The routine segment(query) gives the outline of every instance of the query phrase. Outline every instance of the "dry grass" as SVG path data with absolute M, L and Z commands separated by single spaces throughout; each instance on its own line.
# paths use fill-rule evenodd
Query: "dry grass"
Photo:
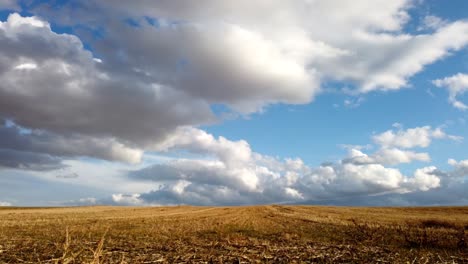
M 0 209 L 0 263 L 201 263 L 375 263 L 468 263 L 467 241 L 468 237 L 468 207 L 412 208 L 364 208 L 297 206 L 272 206 L 250 207 L 167 207 L 145 208 L 95 207 L 67 208 L 16 208 Z

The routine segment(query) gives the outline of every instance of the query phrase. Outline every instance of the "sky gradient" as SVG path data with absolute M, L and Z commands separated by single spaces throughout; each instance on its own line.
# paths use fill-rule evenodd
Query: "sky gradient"
M 428 0 L 358 0 L 354 1 L 324 0 L 195 1 L 151 0 L 130 1 L 92 0 L 29 1 L 0 0 L 0 206 L 53 206 L 106 204 L 117 205 L 234 205 L 278 203 L 352 205 L 468 205 L 468 199 L 468 64 L 468 3 L 463 0 L 444 1 Z

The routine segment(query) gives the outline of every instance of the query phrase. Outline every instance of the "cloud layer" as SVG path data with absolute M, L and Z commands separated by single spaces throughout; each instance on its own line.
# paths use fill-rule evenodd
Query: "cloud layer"
M 191 128 L 180 130 L 158 147 L 162 151 L 170 151 L 181 149 L 202 155 L 205 159 L 193 158 L 174 159 L 168 162 L 156 164 L 143 169 L 131 172 L 128 176 L 133 180 L 156 182 L 159 188 L 148 193 L 143 193 L 131 196 L 133 200 L 141 204 L 239 204 L 293 202 L 317 202 L 347 197 L 351 199 L 362 196 L 376 195 L 399 194 L 428 191 L 440 187 L 442 180 L 446 175 L 433 166 L 418 169 L 410 176 L 405 175 L 395 168 L 384 166 L 411 162 L 415 160 L 426 162 L 430 160 L 429 154 L 397 149 L 388 149 L 385 144 L 373 154 L 368 155 L 355 148 L 351 150 L 348 156 L 336 162 L 322 164 L 318 167 L 310 167 L 300 159 L 287 159 L 283 160 L 253 152 L 246 141 L 230 141 L 222 137 L 217 139 L 201 130 Z M 440 138 L 447 133 L 439 129 L 432 130 L 429 126 L 397 131 L 400 137 L 411 136 L 414 131 L 425 131 L 431 134 L 435 133 Z M 450 173 L 465 176 L 464 163 L 450 162 L 456 168 Z M 391 132 L 387 131 L 373 138 L 377 138 Z M 429 143 L 423 143 L 423 147 L 427 147 Z
M 237 113 L 253 113 L 272 103 L 302 104 L 311 102 L 328 81 L 351 83 L 351 93 L 365 93 L 376 90 L 394 90 L 408 86 L 408 79 L 426 66 L 465 46 L 468 42 L 468 23 L 461 21 L 441 23 L 431 26 L 432 32 L 417 35 L 405 32 L 405 25 L 412 19 L 408 12 L 417 5 L 417 1 L 370 1 L 360 0 L 350 5 L 333 1 L 257 1 L 237 1 L 233 3 L 206 1 L 197 4 L 179 1 L 138 1 L 134 3 L 107 1 L 65 1 L 61 7 L 52 7 L 49 3 L 31 4 L 30 10 L 56 23 L 70 26 L 76 35 L 55 33 L 46 19 L 12 14 L 0 26 L 0 39 L 3 43 L 0 56 L 0 118 L 12 120 L 17 125 L 35 132 L 20 137 L 29 144 L 31 148 L 9 147 L 13 149 L 65 157 L 89 156 L 103 159 L 138 163 L 144 151 L 151 151 L 181 127 L 205 125 L 217 121 L 210 106 L 221 103 Z M 406 153 L 406 160 L 428 160 L 425 156 Z M 394 150 L 385 150 L 386 155 L 402 156 Z M 32 146 L 38 137 L 39 131 L 42 147 Z M 86 40 L 87 49 L 79 37 Z

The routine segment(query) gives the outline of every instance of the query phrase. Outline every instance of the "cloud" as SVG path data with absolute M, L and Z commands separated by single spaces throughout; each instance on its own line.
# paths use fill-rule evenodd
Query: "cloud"
M 0 171 L 2 167 L 6 168 L 10 168 L 26 170 L 44 171 L 60 169 L 66 167 L 61 163 L 61 159 L 45 154 L 41 154 L 24 151 L 20 151 L 8 149 L 4 149 L 0 148 Z
M 15 10 L 17 11 L 21 9 L 16 0 L 0 0 L 0 10 Z
M 449 173 L 449 176 L 456 177 L 463 177 L 468 176 L 468 160 L 462 160 L 457 162 L 457 161 L 453 159 L 449 159 L 448 163 L 455 168 L 454 169 L 454 170 Z
M 23 150 L 63 157 L 89 156 L 101 159 L 138 163 L 144 151 L 149 151 L 183 127 L 196 127 L 213 123 L 217 118 L 210 108 L 215 104 L 225 105 L 232 111 L 246 114 L 258 111 L 273 103 L 302 104 L 311 102 L 322 90 L 322 84 L 329 82 L 349 82 L 353 93 L 365 93 L 376 90 L 394 90 L 408 86 L 407 80 L 426 66 L 465 46 L 468 42 L 468 22 L 458 21 L 442 25 L 433 33 L 416 35 L 405 32 L 405 26 L 411 19 L 409 12 L 418 3 L 409 0 L 387 1 L 373 1 L 359 0 L 349 4 L 339 1 L 238 1 L 231 3 L 210 0 L 195 4 L 188 2 L 163 0 L 156 3 L 148 1 L 127 2 L 103 1 L 64 1 L 63 5 L 51 8 L 50 3 L 24 3 L 29 10 L 44 17 L 23 17 L 15 12 L 0 24 L 0 118 L 13 120 L 17 125 L 32 131 L 40 131 L 48 140 L 40 148 Z M 47 19 L 60 26 L 69 26 L 75 35 L 54 33 Z M 22 137 L 34 142 L 38 136 L 34 133 Z
M 433 139 L 448 139 L 458 141 L 464 140 L 459 136 L 449 135 L 440 128 L 433 129 L 429 126 L 417 127 L 404 130 L 402 124 L 396 123 L 392 125 L 396 130 L 389 130 L 373 136 L 372 138 L 375 144 L 379 145 L 379 149 L 373 153 L 369 154 L 362 153 L 361 148 L 350 146 L 348 157 L 343 160 L 344 163 L 349 163 L 361 165 L 368 164 L 396 165 L 404 163 L 411 163 L 414 161 L 427 162 L 431 161 L 430 155 L 425 152 L 416 152 L 407 149 L 418 148 L 426 148 L 431 144 Z
M 414 177 L 408 181 L 408 185 L 413 185 L 421 191 L 428 191 L 435 188 L 439 187 L 441 182 L 440 178 L 435 175 L 437 168 L 433 166 L 429 167 L 426 167 L 421 169 L 417 169 L 414 174 Z
M 124 144 L 128 142 L 143 145 L 148 141 L 157 140 L 179 125 L 194 125 L 212 120 L 211 112 L 207 104 L 161 85 L 113 75 L 100 68 L 101 64 L 93 60 L 92 54 L 84 49 L 80 40 L 75 36 L 64 34 L 59 35 L 51 31 L 48 23 L 33 17 L 25 18 L 13 13 L 1 26 L 0 37 L 4 45 L 2 49 L 1 77 L 2 83 L 0 91 L 2 96 L 1 113 L 24 127 L 41 129 L 63 134 L 81 134 L 99 137 L 114 137 Z M 18 70 L 14 68 L 25 63 L 33 63 L 37 65 L 37 69 Z
M 30 152 L 37 153 L 37 155 L 46 154 L 56 157 L 66 157 L 71 158 L 83 156 L 93 157 L 108 160 L 119 161 L 131 163 L 139 163 L 143 154 L 141 150 L 128 147 L 120 143 L 116 140 L 112 138 L 97 138 L 75 134 L 66 136 L 50 133 L 40 130 L 28 130 L 18 126 L 10 121 L 10 124 L 0 126 L 0 148 L 4 148 L 17 151 Z
M 347 108 L 356 108 L 360 106 L 365 100 L 365 98 L 363 97 L 357 97 L 359 98 L 355 98 L 345 99 L 343 105 L 343 106 Z
M 112 196 L 112 200 L 115 204 L 122 205 L 130 205 L 135 206 L 142 205 L 145 203 L 140 199 L 140 195 L 138 194 L 129 195 L 121 194 L 113 194 Z
M 447 88 L 449 93 L 449 102 L 456 108 L 460 110 L 468 110 L 468 106 L 464 103 L 458 100 L 457 97 L 464 94 L 464 93 L 468 92 L 468 75 L 460 73 L 453 76 L 435 80 L 432 82 L 435 86 L 443 88 Z
M 139 161 L 143 151 L 149 143 L 161 140 L 180 125 L 193 125 L 212 122 L 214 118 L 207 103 L 166 86 L 129 77 L 114 75 L 102 68 L 101 63 L 95 61 L 91 53 L 83 48 L 81 41 L 73 35 L 53 33 L 48 23 L 36 17 L 22 17 L 17 14 L 11 14 L 6 22 L 0 22 L 0 40 L 2 44 L 0 51 L 0 119 L 10 119 L 19 126 L 33 132 L 19 135 L 18 129 L 2 127 L 2 133 L 6 133 L 10 136 L 8 140 L 2 136 L 2 144 L 14 149 L 32 151 L 61 156 L 87 156 L 134 163 Z M 13 138 L 14 144 L 9 140 Z
M 229 3 L 210 0 L 197 3 L 178 1 L 139 1 L 130 3 L 109 1 L 91 1 L 66 5 L 56 15 L 45 4 L 34 9 L 40 14 L 68 25 L 84 23 L 96 28 L 108 27 L 106 39 L 96 41 L 95 47 L 113 66 L 123 62 L 131 65 L 128 69 L 176 88 L 218 103 L 225 103 L 241 111 L 251 111 L 265 104 L 277 102 L 290 103 L 308 103 L 320 89 L 320 83 L 327 80 L 352 82 L 355 86 L 355 92 L 362 93 L 378 90 L 396 90 L 408 86 L 408 79 L 429 65 L 468 45 L 468 22 L 456 21 L 452 23 L 436 23 L 435 17 L 428 15 L 426 24 L 437 30 L 432 33 L 414 35 L 404 31 L 406 25 L 411 19 L 409 11 L 418 5 L 420 1 L 410 0 L 386 1 L 359 0 L 349 4 L 337 0 L 329 1 L 250 1 L 244 0 Z M 115 21 L 115 17 L 126 17 L 132 21 L 129 26 Z M 93 14 L 85 10 L 99 10 Z M 175 68 L 181 71 L 174 74 Z
M 138 203 L 148 205 L 152 203 L 161 204 L 191 204 L 206 205 L 223 204 L 228 205 L 262 203 L 283 203 L 281 202 L 304 204 L 388 206 L 457 205 L 465 205 L 468 201 L 468 195 L 466 194 L 467 182 L 465 178 L 468 174 L 468 161 L 449 161 L 455 168 L 444 172 L 433 166 L 417 169 L 411 177 L 405 177 L 398 170 L 386 168 L 379 164 L 365 165 L 331 163 L 315 168 L 308 168 L 308 174 L 298 175 L 291 171 L 278 179 L 284 177 L 282 185 L 273 185 L 262 193 L 252 193 L 240 191 L 216 184 L 195 184 L 188 180 L 178 180 L 172 185 L 168 182 L 158 189 L 138 196 Z M 289 166 L 304 169 L 303 164 L 300 160 L 290 160 L 282 164 L 290 163 Z M 281 163 L 271 158 L 270 162 L 280 165 Z M 288 184 L 295 183 L 285 188 L 283 193 L 281 187 Z M 159 170 L 154 169 L 154 175 L 158 174 Z M 146 180 L 150 179 L 147 171 Z M 136 172 L 133 176 L 140 174 Z M 166 173 L 162 171 L 159 175 Z
M 397 165 L 403 163 L 410 163 L 414 161 L 430 162 L 430 157 L 428 153 L 421 153 L 393 148 L 382 148 L 370 155 L 364 153 L 357 149 L 350 149 L 349 157 L 342 161 L 346 163 L 363 164 L 376 164 L 393 165 Z
M 375 153 L 375 159 L 377 163 L 394 165 L 402 163 L 410 163 L 415 160 L 418 161 L 429 162 L 430 158 L 428 153 L 418 153 L 411 151 L 406 151 L 394 148 L 390 149 L 386 149 L 384 148 Z
M 447 25 L 448 22 L 441 18 L 436 16 L 430 15 L 427 16 L 426 15 L 422 21 L 422 23 L 418 28 L 419 31 L 426 30 L 435 30 L 439 29 L 444 26 Z
M 12 204 L 8 202 L 4 202 L 0 201 L 0 207 L 12 206 Z
M 238 73 L 238 64 L 250 72 L 241 78 L 251 81 L 249 95 L 255 95 L 269 87 L 268 92 L 262 95 L 267 100 L 289 103 L 308 102 L 318 89 L 317 84 L 311 85 L 309 80 L 333 80 L 354 82 L 357 92 L 365 93 L 376 90 L 396 90 L 408 85 L 407 79 L 422 70 L 425 66 L 445 57 L 452 51 L 459 50 L 468 43 L 468 23 L 459 21 L 439 27 L 434 34 L 412 35 L 403 31 L 403 27 L 411 19 L 407 11 L 416 5 L 416 1 L 373 1 L 361 0 L 348 4 L 338 1 L 262 1 L 254 5 L 249 1 L 236 1 L 236 5 L 209 1 L 195 4 L 175 1 L 161 1 L 155 6 L 144 0 L 132 5 L 124 3 L 118 4 L 99 1 L 100 6 L 137 19 L 145 15 L 163 21 L 177 21 L 169 27 L 159 26 L 157 30 L 147 30 L 153 28 L 142 23 L 139 30 L 132 30 L 131 38 L 119 33 L 119 44 L 131 39 L 141 39 L 138 43 L 148 43 L 150 36 L 163 38 L 169 32 L 174 39 L 170 43 L 194 43 L 189 47 L 150 46 L 153 56 L 160 56 L 159 51 L 183 50 L 184 54 L 176 53 L 173 57 L 182 57 L 197 67 L 193 72 L 202 85 L 190 82 L 190 88 L 201 94 L 217 94 L 214 87 L 224 86 L 222 97 L 216 98 L 228 103 L 233 99 L 233 91 L 241 91 L 248 87 L 228 78 L 225 73 Z M 142 53 L 147 54 L 148 48 L 128 49 L 129 43 L 120 46 L 130 58 L 141 57 Z M 206 44 L 198 45 L 205 35 L 210 37 L 210 52 L 205 51 Z M 261 77 L 267 77 L 280 85 L 266 85 Z M 238 39 L 236 47 L 230 46 L 224 39 Z M 232 35 L 232 28 L 236 28 L 245 34 Z M 230 50 L 234 57 L 227 56 L 221 51 Z M 224 28 L 219 36 L 213 28 Z M 271 68 L 276 68 L 289 75 L 279 74 Z M 196 24 L 196 35 L 189 30 Z M 203 61 L 198 60 L 198 54 L 204 54 Z M 242 38 L 248 35 L 253 36 L 247 40 Z M 216 68 L 211 67 L 211 63 L 216 63 Z M 290 97 L 292 92 L 298 97 Z M 284 85 L 283 80 L 291 85 Z M 240 58 L 242 63 L 238 62 L 236 58 Z M 295 69 L 298 74 L 292 74 Z
M 207 165 L 199 167 L 197 172 L 183 171 L 174 164 L 147 168 L 144 172 L 132 172 L 133 178 L 140 173 L 144 173 L 147 180 L 152 173 L 151 180 L 160 183 L 160 188 L 147 193 L 142 193 L 139 198 L 147 203 L 174 204 L 221 205 L 271 203 L 317 201 L 339 197 L 353 197 L 363 195 L 381 195 L 387 193 L 402 193 L 418 191 L 426 191 L 439 186 L 439 178 L 434 175 L 424 174 L 418 170 L 412 178 L 402 175 L 397 169 L 387 168 L 379 164 L 356 165 L 352 164 L 334 164 L 313 168 L 305 167 L 306 175 L 294 170 L 282 171 L 276 171 L 271 168 L 260 166 L 255 166 L 255 176 L 259 179 L 257 189 L 236 188 L 236 183 L 226 177 L 231 173 L 220 170 L 214 171 Z M 204 171 L 204 178 L 197 177 Z
M 59 204 L 66 206 L 91 206 L 98 205 L 99 200 L 93 197 L 88 197 L 86 198 L 82 198 L 75 200 L 70 200 L 68 201 L 62 202 Z
M 425 126 L 423 127 L 418 127 L 405 130 L 401 129 L 397 130 L 398 131 L 389 130 L 383 133 L 373 136 L 373 141 L 377 144 L 385 148 L 397 147 L 406 149 L 418 147 L 426 148 L 430 145 L 433 139 L 447 139 L 459 141 L 463 139 L 462 137 L 458 136 L 449 135 L 444 132 L 441 128 L 437 128 L 433 129 L 429 126 Z
M 427 191 L 417 191 L 406 193 L 392 193 L 375 196 L 362 195 L 351 197 L 334 197 L 329 199 L 317 200 L 313 200 L 305 202 L 298 202 L 301 204 L 307 203 L 312 204 L 352 206 L 465 206 L 468 202 L 468 195 L 466 192 L 466 188 L 468 188 L 468 181 L 463 181 L 452 182 L 445 184 Z
M 140 198 L 140 194 L 122 194 L 112 194 L 110 197 L 100 198 L 91 197 L 81 198 L 74 200 L 63 201 L 54 203 L 57 205 L 64 206 L 91 206 L 106 205 L 129 206 L 156 206 L 159 204 L 153 204 L 145 203 L 145 201 Z
M 225 205 L 309 201 L 316 201 L 338 197 L 354 197 L 362 195 L 382 195 L 388 193 L 401 193 L 430 190 L 439 186 L 439 177 L 430 173 L 434 167 L 416 170 L 413 176 L 405 176 L 398 169 L 386 167 L 375 160 L 371 162 L 348 162 L 344 159 L 334 163 L 325 163 L 318 167 L 310 167 L 300 159 L 280 159 L 253 152 L 246 141 L 231 141 L 222 137 L 216 138 L 200 129 L 186 128 L 179 131 L 156 148 L 169 152 L 180 149 L 199 154 L 205 158 L 180 158 L 160 163 L 138 170 L 129 172 L 128 176 L 131 180 L 152 182 L 160 186 L 150 192 L 138 194 L 138 201 L 146 203 L 169 204 Z M 424 154 L 401 151 L 412 159 L 426 160 L 428 157 Z M 398 163 L 410 161 L 399 158 Z

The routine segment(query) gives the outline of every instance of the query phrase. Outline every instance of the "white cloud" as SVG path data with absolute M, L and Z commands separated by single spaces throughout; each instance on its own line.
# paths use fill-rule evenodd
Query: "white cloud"
M 229 165 L 233 165 L 234 166 L 240 163 L 243 163 L 251 159 L 252 153 L 249 144 L 245 140 L 231 141 L 221 136 L 217 140 L 213 135 L 209 134 L 202 130 L 191 127 L 182 127 L 165 139 L 152 147 L 152 149 L 159 151 L 167 151 L 173 149 L 183 149 L 204 154 L 212 154 L 216 155 L 224 162 Z
M 468 176 L 468 160 L 465 160 L 457 161 L 453 159 L 449 159 L 448 163 L 455 168 L 454 169 L 454 170 L 449 173 L 450 176 L 457 177 L 463 177 Z
M 21 29 L 25 29 L 29 26 L 40 28 L 46 28 L 50 29 L 50 24 L 47 22 L 40 19 L 36 17 L 23 17 L 17 13 L 13 13 L 9 15 L 6 23 L 2 23 L 0 24 L 4 30 L 9 31 L 17 30 Z
M 363 93 L 378 90 L 396 90 L 408 86 L 408 79 L 429 65 L 468 45 L 468 22 L 441 23 L 432 15 L 425 19 L 425 25 L 436 29 L 434 33 L 412 34 L 404 31 L 404 26 L 412 19 L 408 11 L 421 3 L 415 0 L 380 1 L 359 0 L 348 3 L 339 0 L 317 1 L 253 1 L 241 0 L 230 3 L 210 0 L 197 3 L 182 1 L 160 1 L 156 4 L 149 1 L 118 2 L 108 0 L 88 2 L 62 11 L 68 16 L 53 14 L 43 11 L 44 15 L 72 25 L 76 23 L 106 23 L 106 17 L 122 16 L 131 18 L 138 26 L 129 26 L 116 23 L 109 24 L 108 39 L 102 41 L 96 47 L 106 62 L 116 65 L 123 62 L 129 64 L 128 69 L 137 69 L 147 77 L 175 88 L 217 103 L 225 103 L 241 112 L 251 112 L 268 103 L 308 103 L 320 90 L 320 83 L 327 80 L 352 82 L 356 85 L 354 92 Z M 156 20 L 157 28 L 147 21 L 148 17 Z M 182 65 L 174 76 L 174 68 L 182 60 Z M 100 10 L 99 14 L 84 12 L 91 9 Z
M 459 73 L 453 76 L 435 80 L 432 83 L 438 87 L 443 87 L 448 89 L 449 95 L 449 102 L 456 108 L 462 110 L 468 110 L 468 106 L 465 103 L 458 100 L 457 97 L 464 94 L 464 93 L 468 92 L 468 75 L 466 74 Z
M 428 147 L 434 139 L 447 139 L 459 141 L 463 139 L 462 137 L 450 135 L 445 132 L 440 128 L 433 129 L 429 126 L 411 128 L 405 130 L 401 124 L 397 123 L 391 125 L 397 130 L 389 130 L 380 134 L 375 135 L 371 138 L 380 148 L 376 151 L 374 153 L 368 154 L 363 153 L 359 148 L 350 147 L 348 157 L 343 161 L 347 163 L 360 164 L 372 164 L 395 165 L 406 163 L 411 163 L 415 161 L 425 162 L 429 162 L 431 159 L 429 154 L 425 152 L 418 152 L 407 150 L 408 149 L 419 147 L 424 148 Z
M 0 207 L 12 206 L 12 204 L 8 202 L 4 202 L 0 201 Z
M 183 20 L 198 25 L 198 36 L 189 35 L 183 30 L 173 37 L 180 39 L 191 38 L 190 43 L 198 43 L 197 38 L 207 33 L 211 35 L 213 52 L 209 53 L 202 64 L 209 63 L 213 60 L 223 68 L 217 68 L 218 74 L 224 72 L 238 72 L 232 66 L 238 62 L 222 55 L 215 49 L 230 50 L 239 57 L 254 58 L 270 66 L 257 69 L 254 75 L 246 75 L 259 80 L 263 76 L 268 77 L 272 66 L 286 72 L 296 69 L 310 69 L 299 76 L 310 75 L 308 79 L 314 80 L 318 75 L 327 79 L 354 81 L 359 92 L 367 92 L 375 90 L 394 90 L 407 86 L 407 79 L 421 70 L 427 65 L 448 55 L 450 51 L 460 49 L 468 43 L 468 23 L 461 21 L 441 26 L 434 34 L 411 35 L 402 31 L 403 27 L 410 19 L 408 10 L 416 5 L 415 1 L 377 1 L 359 0 L 349 4 L 338 1 L 262 1 L 252 5 L 251 1 L 236 1 L 236 4 L 216 3 L 212 1 L 197 4 L 163 1 L 156 6 L 145 2 L 129 5 L 125 3 L 109 6 L 100 1 L 102 6 L 118 9 L 135 17 L 144 15 L 171 20 Z M 307 101 L 318 87 L 311 89 L 307 82 L 297 82 L 291 74 L 284 79 L 293 85 L 287 85 L 271 86 L 270 94 L 282 91 L 294 91 L 301 99 L 288 98 L 285 93 L 272 101 L 293 102 Z M 230 30 L 224 30 L 223 36 L 218 36 L 210 30 L 212 25 L 227 24 L 269 41 L 264 45 L 255 38 L 234 47 L 227 46 L 223 39 L 229 36 Z M 217 79 L 205 80 L 211 68 L 201 67 L 197 72 L 197 76 L 202 78 L 206 87 L 216 87 L 222 84 L 227 90 L 244 88 L 229 79 Z M 192 54 L 207 54 L 196 45 L 184 48 L 190 62 Z M 270 56 L 257 56 L 264 53 L 259 50 L 271 50 Z M 256 81 L 257 85 L 251 86 L 251 89 L 260 88 L 263 82 Z M 247 59 L 243 66 L 248 68 L 251 59 Z M 187 25 L 183 23 L 176 26 L 183 28 Z M 201 61 L 194 61 L 199 66 Z M 160 30 L 153 34 L 161 34 Z M 145 30 L 145 34 L 152 33 Z
M 350 149 L 349 157 L 345 161 L 350 163 L 359 164 L 376 164 L 393 165 L 397 165 L 403 163 L 410 163 L 414 161 L 428 162 L 430 161 L 430 157 L 428 153 L 421 153 L 405 150 L 394 148 L 382 148 L 370 155 L 364 153 L 357 149 Z
M 382 163 L 396 164 L 416 160 L 428 161 L 428 154 L 390 149 L 391 154 L 380 152 L 370 157 L 360 152 L 367 160 L 349 162 L 349 158 L 336 163 L 324 164 L 316 168 L 308 166 L 300 159 L 281 159 L 254 153 L 246 141 L 230 141 L 222 137 L 216 138 L 200 129 L 186 128 L 175 134 L 156 148 L 170 152 L 179 148 L 203 155 L 205 159 L 176 159 L 131 172 L 129 176 L 132 180 L 149 181 L 158 184 L 159 188 L 147 193 L 141 193 L 138 198 L 146 203 L 169 204 L 241 204 L 310 201 L 339 197 L 365 195 L 379 195 L 387 193 L 401 193 L 427 190 L 438 187 L 438 177 L 434 175 L 423 175 L 424 170 L 417 170 L 413 176 L 405 176 L 398 169 L 385 167 Z M 355 154 L 360 151 L 353 150 Z
M 394 148 L 388 149 L 384 148 L 375 153 L 375 158 L 378 163 L 385 164 L 394 165 L 402 163 L 411 163 L 412 161 L 416 161 L 429 162 L 430 158 L 428 153 L 418 153 L 411 151 L 407 151 Z
M 398 131 L 389 130 L 383 133 L 373 136 L 373 141 L 377 144 L 385 148 L 390 148 L 395 147 L 408 149 L 418 147 L 426 148 L 430 145 L 433 139 L 447 139 L 459 141 L 463 139 L 462 137 L 458 136 L 449 135 L 444 132 L 441 128 L 437 128 L 433 129 L 429 126 L 425 126 L 421 127 L 418 127 L 405 130 L 401 129 L 397 130 Z
M 37 65 L 33 63 L 23 63 L 21 64 L 20 64 L 14 67 L 14 69 L 19 70 L 32 70 L 37 68 Z
M 408 185 L 411 186 L 416 186 L 419 190 L 424 191 L 428 191 L 435 188 L 440 187 L 440 182 L 441 182 L 440 178 L 435 175 L 437 168 L 433 166 L 429 167 L 427 167 L 415 170 L 414 177 L 408 180 Z
M 142 205 L 145 203 L 140 199 L 140 195 L 138 194 L 127 195 L 125 194 L 113 194 L 112 197 L 113 202 L 120 205 L 130 205 L 137 206 Z

